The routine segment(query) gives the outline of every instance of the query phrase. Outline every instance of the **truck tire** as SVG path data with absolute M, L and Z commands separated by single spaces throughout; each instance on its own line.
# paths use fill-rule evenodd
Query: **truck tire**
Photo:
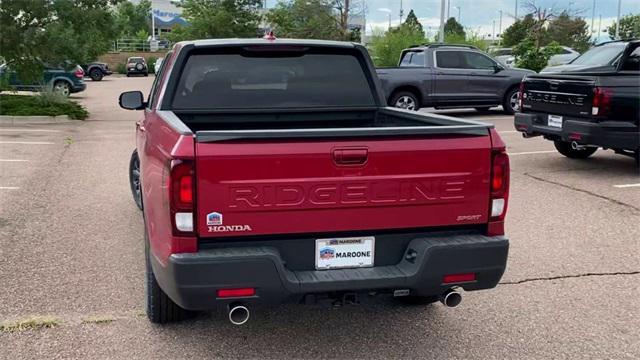
M 518 87 L 512 87 L 507 91 L 503 100 L 503 112 L 509 115 L 512 115 L 519 111 L 518 95 L 518 91 L 519 91 Z
M 416 110 L 416 111 L 420 109 L 420 105 L 419 101 L 417 97 L 414 93 L 407 91 L 401 91 L 394 94 L 391 98 L 389 105 L 393 107 L 400 108 L 408 110 Z
M 140 177 L 140 164 L 138 155 L 137 150 L 134 150 L 130 159 L 129 168 L 129 176 L 130 186 L 132 194 L 134 201 L 139 209 L 143 210 L 142 195 Z
M 103 74 L 101 70 L 97 68 L 93 68 L 89 73 L 89 77 L 93 80 L 91 81 L 100 81 L 102 80 L 104 75 Z
M 145 230 L 145 246 L 146 268 L 145 290 L 146 294 L 146 313 L 148 318 L 152 323 L 161 324 L 180 321 L 190 317 L 193 313 L 186 310 L 180 307 L 172 301 L 164 291 L 160 287 L 155 278 L 150 261 L 150 252 L 148 235 Z
M 569 158 L 576 159 L 585 159 L 595 153 L 599 149 L 596 147 L 586 147 L 588 148 L 578 150 L 571 147 L 571 143 L 559 140 L 554 141 L 554 145 L 558 152 L 563 155 Z

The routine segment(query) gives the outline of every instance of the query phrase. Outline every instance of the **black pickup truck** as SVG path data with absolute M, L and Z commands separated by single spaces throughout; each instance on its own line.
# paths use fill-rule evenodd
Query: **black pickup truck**
M 584 159 L 596 152 L 598 148 L 611 149 L 620 154 L 633 156 L 640 165 L 640 40 L 623 41 L 624 46 L 620 46 L 621 54 L 607 67 L 600 66 L 596 68 L 582 67 L 572 71 L 565 69 L 561 72 L 529 75 L 521 82 L 519 99 L 522 111 L 515 116 L 514 124 L 516 129 L 526 137 L 541 136 L 554 142 L 556 148 L 561 154 L 570 158 Z
M 492 107 L 501 105 L 506 113 L 512 114 L 518 110 L 517 94 L 520 82 L 526 75 L 536 73 L 530 70 L 507 68 L 477 48 L 467 45 L 437 44 L 416 46 L 403 50 L 400 56 L 398 67 L 380 68 L 376 70 L 386 96 L 388 105 L 409 110 L 417 110 L 421 107 L 450 108 L 474 108 L 479 111 L 485 111 Z

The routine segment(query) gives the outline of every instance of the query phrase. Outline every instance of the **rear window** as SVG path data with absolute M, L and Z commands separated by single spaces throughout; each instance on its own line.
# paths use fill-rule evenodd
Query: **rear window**
M 254 109 L 336 107 L 358 107 L 375 105 L 373 94 L 364 72 L 363 67 L 355 53 L 323 53 L 315 50 L 283 52 L 263 51 L 247 51 L 239 49 L 228 53 L 196 53 L 189 56 L 181 75 L 173 98 L 172 107 L 177 110 L 202 109 Z

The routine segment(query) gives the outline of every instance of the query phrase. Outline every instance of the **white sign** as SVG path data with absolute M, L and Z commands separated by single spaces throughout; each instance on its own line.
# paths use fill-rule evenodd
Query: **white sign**
M 341 268 L 372 267 L 374 263 L 375 237 L 352 237 L 350 238 L 342 238 L 320 239 L 316 240 L 316 269 L 332 269 Z

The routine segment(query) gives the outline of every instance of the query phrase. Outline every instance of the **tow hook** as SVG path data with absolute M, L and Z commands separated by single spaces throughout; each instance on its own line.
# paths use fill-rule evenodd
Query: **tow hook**
M 455 307 L 461 303 L 462 299 L 462 297 L 460 293 L 455 290 L 451 289 L 449 289 L 449 290 L 442 294 L 440 298 L 440 300 L 445 306 L 450 307 Z

